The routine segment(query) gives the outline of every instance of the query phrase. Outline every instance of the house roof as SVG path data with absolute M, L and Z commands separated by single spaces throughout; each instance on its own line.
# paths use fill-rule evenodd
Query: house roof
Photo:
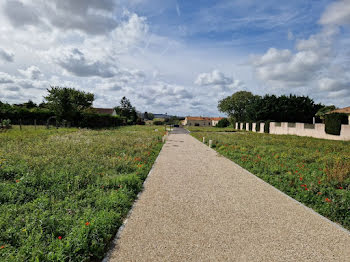
M 114 109 L 112 108 L 92 108 L 97 112 L 95 113 L 102 114 L 108 114 L 112 115 L 114 111 Z
M 192 117 L 188 116 L 187 118 L 186 116 L 187 120 L 198 121 L 218 121 L 224 118 L 220 117 Z
M 350 106 L 348 107 L 347 107 L 339 109 L 334 110 L 329 113 L 341 113 L 350 114 Z

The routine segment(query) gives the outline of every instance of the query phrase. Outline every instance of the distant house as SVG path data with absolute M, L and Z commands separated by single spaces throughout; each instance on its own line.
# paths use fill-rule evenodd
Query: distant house
M 350 106 L 348 107 L 347 107 L 339 109 L 334 110 L 328 113 L 343 113 L 348 115 L 349 119 L 349 125 L 350 123 Z
M 221 119 L 224 119 L 221 117 L 191 117 L 189 116 L 185 118 L 185 120 L 181 123 L 186 126 L 216 126 Z
M 113 108 L 93 108 L 94 111 L 98 114 L 105 114 L 115 116 L 117 115 L 116 110 Z

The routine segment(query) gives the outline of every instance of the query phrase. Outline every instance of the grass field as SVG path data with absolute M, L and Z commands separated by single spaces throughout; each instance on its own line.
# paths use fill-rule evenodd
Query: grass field
M 79 261 L 98 260 L 103 257 L 110 242 L 125 218 L 162 146 L 161 139 L 163 133 L 154 131 L 153 127 L 124 127 L 114 130 L 102 130 L 98 131 L 71 129 L 37 129 L 25 127 L 20 132 L 19 127 L 0 133 L 0 261 Z
M 225 156 L 277 188 L 299 201 L 312 208 L 319 213 L 344 226 L 345 228 L 350 229 L 350 142 L 324 140 L 304 137 L 290 136 L 283 136 L 264 134 L 260 134 L 249 132 L 225 133 L 203 132 L 193 132 L 190 134 L 202 142 L 202 137 L 206 137 L 206 141 L 213 140 L 215 149 L 221 154 Z

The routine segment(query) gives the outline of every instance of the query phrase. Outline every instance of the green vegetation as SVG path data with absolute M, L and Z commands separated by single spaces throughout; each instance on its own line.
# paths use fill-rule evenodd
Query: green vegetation
M 348 117 L 346 114 L 338 113 L 331 113 L 333 114 L 329 114 L 325 115 L 325 131 L 327 134 L 336 135 L 340 135 L 341 131 L 341 125 L 344 124 L 349 124 L 348 121 Z
M 222 118 L 224 119 L 219 120 L 217 125 L 216 127 L 220 128 L 224 128 L 229 126 L 230 124 L 229 120 L 226 118 Z
M 195 132 L 191 135 L 201 141 L 203 136 L 208 140 L 213 140 L 217 151 L 290 196 L 312 208 L 319 213 L 340 224 L 349 229 L 350 229 L 350 142 L 323 140 L 305 137 L 273 135 L 242 132 L 232 133 Z
M 272 120 L 276 122 L 293 122 L 312 123 L 313 118 L 320 109 L 324 107 L 322 104 L 315 104 L 313 100 L 309 97 L 292 95 L 287 96 L 283 95 L 278 97 L 273 95 L 258 96 L 246 91 L 239 91 L 219 101 L 218 106 L 219 111 L 227 114 L 233 121 L 248 122 L 255 122 L 261 120 Z
M 9 119 L 13 124 L 24 125 L 45 125 L 51 121 L 51 124 L 59 126 L 67 126 L 95 128 L 115 127 L 128 124 L 128 125 L 137 124 L 144 125 L 145 123 L 137 114 L 136 108 L 132 106 L 129 100 L 125 97 L 121 98 L 120 105 L 115 108 L 118 116 L 113 116 L 109 114 L 99 114 L 92 106 L 94 99 L 94 94 L 77 90 L 73 88 L 61 87 L 49 87 L 48 94 L 45 98 L 46 103 L 44 102 L 38 105 L 29 100 L 27 103 L 11 105 L 0 101 L 0 120 Z
M 20 132 L 19 127 L 0 132 L 0 261 L 79 261 L 100 260 L 104 255 L 107 247 L 125 218 L 162 146 L 161 139 L 163 133 L 154 131 L 154 127 L 122 127 L 118 129 L 97 131 L 59 128 L 48 130 L 44 128 L 24 127 Z

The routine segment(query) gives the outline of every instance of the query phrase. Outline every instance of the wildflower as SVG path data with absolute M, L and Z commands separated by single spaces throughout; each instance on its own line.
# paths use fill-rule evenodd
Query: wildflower
M 328 198 L 325 198 L 326 203 L 327 202 L 331 202 L 332 201 Z
M 90 222 L 86 222 L 85 225 L 88 226 L 90 225 Z
M 301 182 L 303 179 L 302 177 L 299 178 Z
M 22 232 L 26 232 L 26 228 L 24 228 L 23 227 Z
M 306 186 L 305 189 L 307 192 L 309 190 Z
M 322 195 L 322 193 L 320 192 L 316 193 L 319 195 Z
M 16 182 L 17 183 L 19 183 L 21 181 L 17 179 Z
M 338 189 L 342 189 L 344 188 L 340 186 L 339 188 L 338 186 Z
M 62 238 L 62 236 L 58 236 L 58 239 L 61 240 Z
M 318 184 L 321 184 L 321 181 L 319 179 Z
M 5 248 L 5 246 L 3 244 L 0 248 L 1 249 Z

